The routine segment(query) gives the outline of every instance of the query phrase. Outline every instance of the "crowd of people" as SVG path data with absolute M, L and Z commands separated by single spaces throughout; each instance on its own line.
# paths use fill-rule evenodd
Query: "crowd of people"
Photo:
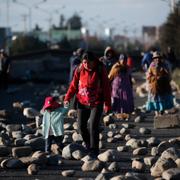
M 77 112 L 77 118 L 79 127 L 79 131 L 85 144 L 85 147 L 91 156 L 96 158 L 99 153 L 99 126 L 102 115 L 111 113 L 120 113 L 131 114 L 134 110 L 133 86 L 131 74 L 133 62 L 131 57 L 127 57 L 126 54 L 120 54 L 119 59 L 111 47 L 107 47 L 104 52 L 104 56 L 99 58 L 92 52 L 79 49 L 76 51 L 71 59 L 71 67 L 69 87 L 64 99 L 64 106 L 70 108 L 69 104 L 74 104 L 71 107 L 75 108 Z M 148 89 L 148 97 L 146 105 L 147 111 L 155 111 L 155 116 L 159 116 L 163 114 L 165 110 L 173 107 L 173 98 L 170 84 L 171 78 L 171 72 L 170 67 L 166 60 L 157 50 L 152 53 L 145 54 L 142 60 L 143 68 L 145 72 Z
M 104 56 L 99 58 L 92 52 L 80 48 L 76 50 L 70 60 L 70 65 L 69 87 L 65 96 L 63 106 L 59 104 L 53 97 L 47 97 L 45 100 L 42 112 L 43 112 L 43 133 L 46 141 L 45 151 L 50 154 L 51 145 L 54 140 L 62 149 L 63 145 L 62 142 L 63 136 L 63 118 L 70 108 L 76 109 L 80 134 L 81 134 L 87 150 L 93 158 L 99 154 L 99 125 L 103 114 L 107 116 L 110 112 L 115 113 L 124 113 L 130 115 L 134 110 L 133 86 L 131 74 L 133 66 L 133 62 L 131 57 L 124 54 L 120 54 L 119 57 L 111 47 L 107 47 L 104 52 Z M 170 84 L 171 78 L 171 71 L 174 67 L 175 60 L 171 60 L 172 64 L 158 51 L 144 53 L 142 61 L 142 68 L 145 72 L 146 79 L 148 90 L 148 98 L 146 104 L 147 111 L 154 111 L 156 116 L 161 116 L 165 110 L 173 107 L 173 97 Z M 5 84 L 2 80 L 7 74 L 9 65 L 6 54 L 4 52 L 0 52 L 0 76 L 3 87 Z M 170 59 L 170 54 L 168 58 Z

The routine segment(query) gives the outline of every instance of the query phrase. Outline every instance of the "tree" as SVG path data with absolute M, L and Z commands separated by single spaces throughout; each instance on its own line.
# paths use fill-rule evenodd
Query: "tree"
M 172 47 L 174 50 L 177 57 L 180 57 L 180 14 L 178 6 L 179 6 L 178 3 L 174 10 L 174 12 L 170 13 L 167 19 L 167 20 L 162 27 L 160 31 L 160 44 L 163 51 L 166 52 L 168 46 Z
M 27 53 L 25 52 L 35 51 L 47 48 L 46 44 L 42 42 L 37 38 L 36 38 L 32 36 L 23 35 L 19 36 L 15 41 L 13 41 L 11 48 L 11 52 L 13 55 L 21 53 Z

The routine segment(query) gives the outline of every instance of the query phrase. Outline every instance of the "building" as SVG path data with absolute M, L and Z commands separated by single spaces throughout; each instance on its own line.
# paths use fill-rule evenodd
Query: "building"
M 144 26 L 142 27 L 143 43 L 147 48 L 151 46 L 156 42 L 159 40 L 159 29 L 155 26 Z
M 7 53 L 9 51 L 9 47 L 11 43 L 12 35 L 11 28 L 4 27 L 0 27 L 0 49 L 6 49 Z

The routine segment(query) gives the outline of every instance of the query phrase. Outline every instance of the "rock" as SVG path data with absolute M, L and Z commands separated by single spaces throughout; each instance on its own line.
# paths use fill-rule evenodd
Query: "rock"
M 23 134 L 22 136 L 22 131 L 12 131 L 12 136 L 14 139 L 18 139 L 22 138 Z
M 23 115 L 27 118 L 31 119 L 35 119 L 35 117 L 40 115 L 39 111 L 38 111 L 35 109 L 30 107 L 28 108 L 24 108 L 23 113 Z
M 15 157 L 20 157 L 29 156 L 32 152 L 32 148 L 29 146 L 25 146 L 21 147 L 13 147 L 12 150 L 12 156 Z
M 13 102 L 12 106 L 14 107 L 12 108 L 16 108 L 22 110 L 23 108 L 22 104 L 19 102 Z
M 148 147 L 148 142 L 146 140 L 140 139 L 139 142 L 139 146 L 142 147 Z
M 136 127 L 135 126 L 134 124 L 124 123 L 123 122 L 122 126 L 127 129 L 132 128 Z
M 67 134 L 65 135 L 64 136 L 63 143 L 66 144 L 68 144 L 72 142 L 73 140 L 72 141 L 72 136 L 68 134 L 67 136 Z
M 81 145 L 76 143 L 72 143 L 64 147 L 62 153 L 62 157 L 66 159 L 72 159 L 72 153 L 77 150 L 79 150 L 83 152 L 86 152 L 85 148 Z
M 124 139 L 127 141 L 128 141 L 132 138 L 130 134 L 127 134 Z
M 127 172 L 125 175 L 125 180 L 148 180 L 148 178 L 146 178 L 146 176 L 140 173 L 131 172 Z M 124 180 L 124 179 L 123 178 L 123 180 Z
M 150 166 L 152 166 L 157 160 L 158 159 L 152 156 L 148 156 L 150 157 L 145 157 L 144 160 L 145 165 Z
M 164 151 L 172 146 L 168 141 L 163 141 L 158 145 L 157 150 L 158 148 L 158 154 L 160 154 Z
M 113 138 L 107 138 L 107 142 L 110 143 L 114 143 L 118 141 L 117 139 Z
M 127 134 L 131 131 L 129 129 L 123 128 L 120 130 L 120 134 Z
M 166 128 L 180 127 L 180 119 L 178 114 L 169 114 L 171 115 L 167 115 L 159 116 L 154 118 L 154 127 L 155 129 Z
M 109 180 L 125 180 L 125 176 L 121 175 L 118 175 L 113 177 Z
M 58 154 L 54 155 L 51 155 L 51 156 L 46 159 L 48 159 L 47 164 L 51 166 L 57 166 L 62 164 L 62 157 Z
M 76 118 L 77 116 L 77 110 L 73 109 L 70 109 L 68 112 L 68 117 L 71 118 Z
M 17 158 L 26 166 L 28 166 L 33 163 L 36 159 L 31 157 L 32 156 L 25 156 L 27 157 L 23 157 Z
M 106 174 L 100 173 L 100 175 L 99 173 L 95 179 L 96 180 L 106 180 L 107 179 Z
M 6 159 L 1 162 L 1 166 L 2 168 L 15 169 L 23 168 L 24 166 L 24 165 L 19 159 L 11 158 L 10 159 Z
M 0 148 L 0 156 L 3 157 L 4 156 L 8 156 L 10 152 L 8 147 L 6 146 L 1 145 Z
M 112 138 L 115 134 L 115 132 L 113 131 L 108 131 L 107 134 L 108 137 Z
M 101 172 L 103 174 L 105 174 L 110 172 L 107 168 L 103 168 Z
M 14 145 L 17 146 L 24 146 L 24 144 L 26 140 L 24 139 L 20 139 L 22 138 L 18 139 L 15 139 L 14 141 Z
M 11 133 L 13 131 L 21 131 L 22 129 L 21 125 L 17 124 L 10 124 L 6 126 L 6 130 Z
M 74 130 L 78 130 L 78 122 L 74 122 L 73 125 Z
M 0 118 L 5 118 L 5 119 L 9 118 L 11 113 L 8 111 L 4 109 L 2 110 L 0 110 Z
M 180 168 L 180 158 L 177 158 L 179 159 L 175 159 L 177 160 L 175 161 L 177 165 L 178 168 Z
M 74 142 L 79 142 L 80 144 L 83 140 L 81 134 L 80 134 L 76 132 L 74 134 L 73 132 L 72 138 Z
M 159 158 L 156 163 L 152 166 L 150 170 L 151 172 L 151 176 L 156 177 L 157 177 L 161 176 L 163 172 L 171 168 L 176 168 L 177 166 L 175 162 L 171 159 L 163 159 Z
M 26 141 L 25 144 L 25 145 L 30 146 L 31 146 L 32 150 L 34 151 L 38 150 L 42 150 L 43 151 L 45 146 L 45 142 L 44 138 L 40 137 L 36 137 L 38 138 L 31 139 Z
M 113 123 L 111 125 L 110 123 L 108 127 L 110 128 L 108 129 L 117 129 L 117 125 Z
M 9 145 L 11 144 L 11 140 L 8 134 L 2 131 L 1 130 L 0 137 L 0 145 L 10 146 Z
M 176 148 L 180 148 L 180 137 L 176 137 L 176 138 L 169 139 L 169 141 L 168 142 L 172 145 L 178 147 Z
M 28 134 L 24 136 L 23 139 L 28 141 L 37 137 L 33 134 Z
M 172 168 L 170 169 L 169 169 L 163 172 L 162 174 L 162 178 L 165 180 L 179 180 L 180 178 L 180 168 Z
M 84 156 L 81 160 L 82 161 L 84 162 L 93 160 L 93 158 L 89 155 Z
M 151 132 L 151 130 L 143 127 L 139 129 L 139 133 L 142 134 L 150 134 Z
M 71 123 L 65 123 L 64 126 L 64 130 L 73 130 L 73 127 Z
M 103 167 L 103 163 L 101 161 L 97 160 L 91 160 L 89 161 L 85 161 L 84 164 L 83 164 L 81 169 L 84 171 L 101 171 Z
M 120 169 L 119 164 L 117 162 L 113 162 L 109 165 L 108 170 L 111 172 L 118 172 Z
M 140 147 L 142 148 L 138 148 L 133 151 L 133 155 L 146 155 L 148 152 L 146 147 Z
M 135 123 L 138 123 L 143 122 L 144 118 L 141 116 L 137 116 L 134 120 Z
M 110 115 L 108 115 L 104 117 L 103 120 L 104 125 L 107 126 L 110 124 L 112 124 L 114 121 L 112 116 Z
M 145 164 L 142 162 L 135 160 L 133 160 L 132 163 L 132 169 L 134 169 L 136 171 L 144 172 L 145 170 Z
M 157 146 L 160 142 L 157 138 L 153 137 L 151 137 L 146 140 L 147 141 L 149 146 Z
M 64 170 L 64 172 L 63 170 L 61 174 L 66 177 L 72 177 L 75 173 L 75 171 L 73 170 Z
M 128 146 L 118 146 L 117 149 L 117 151 L 122 152 L 126 152 L 130 149 L 129 148 Z
M 34 122 L 33 124 L 28 124 L 28 126 L 24 125 L 23 126 L 23 134 L 27 135 L 25 134 L 31 134 L 35 133 L 35 128 L 36 128 L 35 126 L 33 130 L 33 127 L 30 127 L 33 125 L 34 127 Z
M 103 162 L 107 162 L 118 161 L 120 160 L 120 152 L 117 151 L 112 149 L 108 149 L 108 150 L 103 153 L 102 153 L 98 155 L 98 159 Z
M 180 152 L 174 148 L 172 147 L 167 149 L 161 154 L 161 158 L 167 159 L 170 158 L 174 160 L 175 162 L 176 160 L 176 159 L 180 158 Z
M 36 153 L 35 151 L 32 155 L 33 160 L 34 158 L 33 163 L 41 165 L 45 165 L 48 161 L 47 156 L 46 158 L 46 153 L 41 151 L 36 151 Z
M 156 147 L 152 147 L 151 152 L 152 157 L 153 156 L 157 156 L 158 154 L 158 148 Z
M 27 169 L 28 176 L 29 175 L 37 175 L 39 170 L 38 166 L 35 164 L 30 164 Z
M 83 158 L 86 154 L 86 153 L 79 150 L 77 150 L 72 153 L 72 157 L 77 160 L 79 160 Z
M 126 142 L 126 146 L 129 146 L 133 149 L 135 149 L 139 147 L 139 141 L 136 139 L 132 138 Z

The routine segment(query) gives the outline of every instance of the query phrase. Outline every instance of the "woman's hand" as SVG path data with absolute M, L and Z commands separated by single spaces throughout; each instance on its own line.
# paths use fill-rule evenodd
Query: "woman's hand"
M 64 101 L 64 106 L 65 108 L 69 107 L 69 101 Z

